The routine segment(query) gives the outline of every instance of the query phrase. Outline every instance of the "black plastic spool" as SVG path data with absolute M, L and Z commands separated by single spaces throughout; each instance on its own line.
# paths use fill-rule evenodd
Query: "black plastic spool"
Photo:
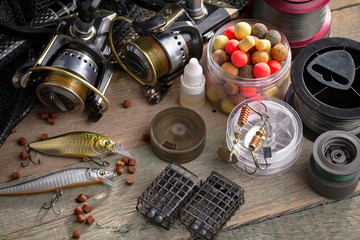
M 319 136 L 314 143 L 313 150 L 308 169 L 308 180 L 309 184 L 314 191 L 320 195 L 327 198 L 340 200 L 350 196 L 355 190 L 358 184 L 360 173 L 360 139 L 355 136 L 356 135 L 344 131 L 335 130 L 331 131 L 327 131 Z
M 161 173 L 142 194 L 138 199 L 136 209 L 140 213 L 150 222 L 156 225 L 159 225 L 168 230 L 169 230 L 179 216 L 180 212 L 179 212 L 185 203 L 193 193 L 195 191 L 200 187 L 201 179 L 185 168 L 175 163 L 171 163 Z
M 325 38 L 312 43 L 300 51 L 293 63 L 291 71 L 291 78 L 292 84 L 288 91 L 286 101 L 294 107 L 294 94 L 308 107 L 322 115 L 336 119 L 360 120 L 360 96 L 355 92 L 360 93 L 360 43 L 351 39 L 341 38 Z M 304 123 L 304 136 L 313 141 L 322 133 L 316 132 Z M 360 138 L 360 133 L 356 135 Z
M 245 201 L 244 198 L 244 190 L 238 185 L 218 173 L 214 170 L 201 187 L 189 200 L 181 211 L 180 221 L 184 224 L 193 235 L 194 238 L 214 239 L 218 233 L 225 225 Z

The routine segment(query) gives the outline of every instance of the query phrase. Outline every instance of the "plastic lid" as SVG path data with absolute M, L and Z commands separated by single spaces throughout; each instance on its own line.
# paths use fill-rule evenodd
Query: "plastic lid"
M 329 1 L 330 0 L 263 0 L 270 6 L 271 6 L 276 9 L 284 12 L 296 14 L 302 14 L 312 12 L 317 10 L 325 6 Z
M 172 107 L 164 110 L 158 113 L 153 119 L 151 123 L 150 129 L 151 143 L 155 154 L 160 158 L 166 161 L 171 162 L 184 163 L 193 160 L 201 154 L 205 145 L 206 133 L 206 126 L 204 121 L 201 116 L 191 109 L 180 107 Z

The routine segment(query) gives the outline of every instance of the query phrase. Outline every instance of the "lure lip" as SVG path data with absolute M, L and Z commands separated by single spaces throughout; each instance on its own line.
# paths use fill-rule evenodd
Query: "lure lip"
M 113 152 L 129 158 L 133 158 L 131 154 L 129 152 L 122 148 L 123 147 L 119 144 L 116 144 L 113 149 Z

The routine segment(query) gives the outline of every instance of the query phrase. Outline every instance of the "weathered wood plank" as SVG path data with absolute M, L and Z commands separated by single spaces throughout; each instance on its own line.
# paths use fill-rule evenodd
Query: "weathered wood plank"
M 360 211 L 359 207 L 360 201 L 360 195 L 346 200 L 331 202 L 320 206 L 295 213 L 268 220 L 263 222 L 225 231 L 219 234 L 218 239 L 224 240 L 237 239 L 246 239 L 250 240 L 255 239 L 341 239 L 358 239 L 360 235 L 359 223 L 360 219 Z

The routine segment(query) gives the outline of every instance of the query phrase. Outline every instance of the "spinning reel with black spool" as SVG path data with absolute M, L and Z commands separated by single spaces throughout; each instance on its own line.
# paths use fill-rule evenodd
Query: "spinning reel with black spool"
M 330 130 L 341 130 L 350 132 L 360 137 L 360 60 L 359 56 L 360 52 L 360 43 L 351 39 L 339 38 L 330 38 L 320 40 L 310 44 L 300 52 L 294 61 L 292 66 L 291 75 L 292 84 L 287 94 L 287 102 L 291 104 L 296 109 L 300 116 L 304 125 L 304 136 L 313 141 L 321 134 Z

